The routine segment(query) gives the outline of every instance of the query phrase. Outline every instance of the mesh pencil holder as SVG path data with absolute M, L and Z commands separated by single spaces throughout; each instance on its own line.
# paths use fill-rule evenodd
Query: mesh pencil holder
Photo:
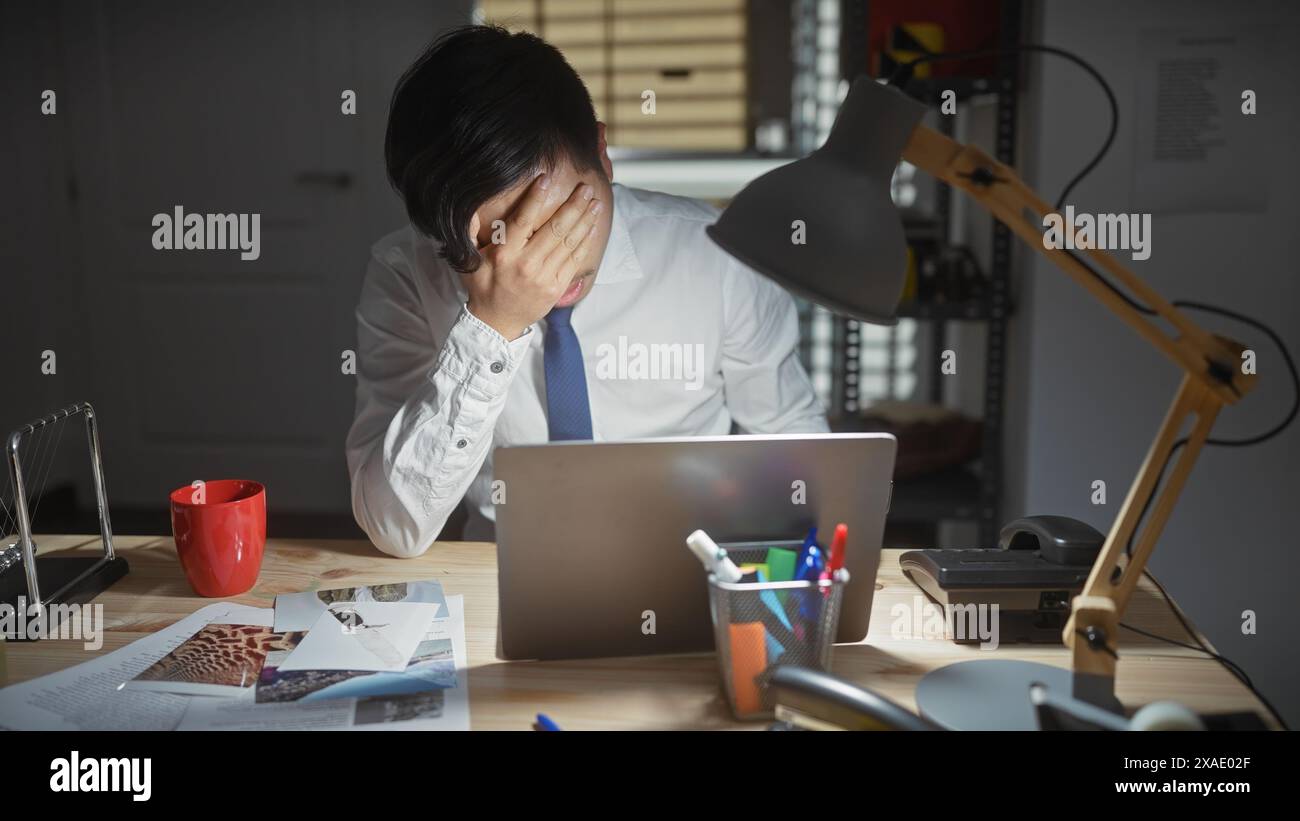
M 840 570 L 834 580 L 749 583 L 726 583 L 711 574 L 708 579 L 711 612 L 715 635 L 716 652 L 724 688 L 733 713 L 739 719 L 762 719 L 774 716 L 774 694 L 768 685 L 774 671 L 781 666 L 795 666 L 825 671 L 829 670 L 844 588 L 849 578 L 847 571 Z M 728 548 L 728 554 L 738 563 L 745 560 L 743 552 Z

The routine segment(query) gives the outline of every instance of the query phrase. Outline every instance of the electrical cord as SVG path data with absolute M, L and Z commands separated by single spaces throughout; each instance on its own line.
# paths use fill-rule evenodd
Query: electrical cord
M 1080 56 L 1066 50 L 1051 46 L 1025 43 L 1010 47 L 960 52 L 936 53 L 926 53 L 905 63 L 899 63 L 887 84 L 903 88 L 913 75 L 916 67 L 920 64 L 947 60 L 956 60 L 1032 52 L 1050 54 L 1068 60 L 1081 68 L 1097 82 L 1106 96 L 1111 116 L 1111 121 L 1107 136 L 1097 153 L 1066 185 L 1057 199 L 1055 209 L 1059 211 L 1070 194 L 1079 182 L 1095 169 L 1109 151 L 1117 134 L 1119 119 L 1118 105 L 1113 90 L 1098 70 Z
M 1200 646 L 1183 642 L 1147 631 L 1122 621 L 1119 626 L 1148 638 L 1178 647 L 1208 654 L 1228 668 L 1233 675 L 1249 687 L 1253 684 L 1243 669 L 1228 658 Z
M 1081 56 L 1060 48 L 1037 44 L 1021 44 L 1010 47 L 946 53 L 927 53 L 897 66 L 889 79 L 889 84 L 905 89 L 917 66 L 923 63 L 1033 52 L 1050 54 L 1070 61 L 1080 67 L 1097 82 L 1107 99 L 1112 116 L 1106 139 L 1097 153 L 1066 186 L 1057 200 L 1055 209 L 1059 212 L 1071 191 L 1101 162 L 1113 143 L 1118 129 L 1119 118 L 1117 102 L 1112 89 L 1098 70 Z M 1220 446 L 1247 446 L 1261 443 L 1278 435 L 1293 422 L 1300 408 L 1300 378 L 1289 350 L 1278 334 L 1262 322 L 1224 308 L 1188 300 L 1180 300 L 1170 303 L 1176 307 L 1214 313 L 1252 326 L 1267 335 L 1280 351 L 1291 375 L 1295 396 L 1291 409 L 1283 421 L 1262 434 L 1237 440 L 1208 438 L 1206 444 Z M 1148 316 L 1158 316 L 1156 311 L 1134 299 L 1089 264 L 1082 256 L 1067 249 L 1061 249 L 1095 279 L 1136 311 Z M 1186 438 L 1178 440 L 1171 449 L 1159 474 L 1161 478 L 1173 457 L 1187 442 Z M 1150 505 L 1150 497 L 1139 519 L 1140 523 Z M 1131 556 L 1132 544 L 1131 538 L 1125 552 Z M 997 179 L 989 178 L 989 184 L 996 183 Z
M 1281 421 L 1262 433 L 1238 439 L 1206 438 L 1205 444 L 1226 447 L 1244 447 L 1262 443 L 1279 435 L 1291 425 L 1300 412 L 1300 374 L 1290 352 L 1278 334 L 1262 322 L 1229 310 L 1191 301 L 1180 300 L 1173 303 L 1175 306 L 1211 312 L 1248 324 L 1267 335 L 1280 352 L 1291 378 L 1294 396 L 1290 410 Z M 1166 470 L 1177 452 L 1189 442 L 1188 438 L 1184 437 L 1174 442 L 1157 475 L 1156 488 L 1162 483 Z M 1133 540 L 1139 530 L 1152 502 L 1157 494 L 1153 491 L 1145 503 L 1125 549 L 1126 555 L 1132 556 Z
M 1112 89 L 1098 70 L 1084 59 L 1063 49 L 1036 44 L 1021 44 L 1013 47 L 949 53 L 927 53 L 896 67 L 888 83 L 904 89 L 919 64 L 930 62 L 1034 52 L 1059 56 L 1079 66 L 1096 81 L 1106 96 L 1111 115 L 1111 121 L 1107 136 L 1098 152 L 1067 184 L 1056 201 L 1055 210 L 1059 212 L 1070 193 L 1101 161 L 1109 150 L 1117 134 L 1119 118 L 1117 102 Z M 1264 333 L 1280 351 L 1292 381 L 1294 397 L 1290 410 L 1280 422 L 1262 433 L 1238 439 L 1206 438 L 1206 445 L 1241 447 L 1263 443 L 1279 435 L 1291 425 L 1300 411 L 1300 375 L 1289 350 L 1279 335 L 1261 321 L 1221 307 L 1187 300 L 1171 302 L 1174 307 L 1211 313 L 1247 324 Z M 1125 628 L 1157 640 L 1202 652 L 1218 661 L 1244 684 L 1268 710 L 1281 727 L 1289 729 L 1279 713 L 1255 686 L 1243 669 L 1232 661 L 1208 648 L 1188 623 L 1166 590 L 1150 572 L 1146 571 L 1147 576 L 1157 588 L 1184 629 L 1198 643 L 1195 647 L 1147 632 L 1127 624 L 1120 624 Z M 1156 316 L 1157 312 L 1127 294 L 1072 250 L 1061 249 L 1101 284 L 1136 311 L 1148 316 Z M 1156 485 L 1158 489 L 1171 460 L 1189 440 L 1185 436 L 1174 443 L 1159 470 Z M 1152 493 L 1147 499 L 1125 549 L 1126 556 L 1132 556 L 1133 538 L 1139 530 L 1156 494 Z M 993 184 L 999 181 L 990 174 L 980 183 Z
M 1112 146 L 1118 131 L 1119 115 L 1116 98 L 1111 87 L 1096 68 L 1080 56 L 1060 48 L 1036 44 L 1021 44 L 1015 47 L 944 53 L 927 53 L 897 66 L 888 81 L 889 85 L 905 89 L 918 64 L 943 60 L 966 59 L 1029 52 L 1038 52 L 1062 57 L 1080 67 L 1097 82 L 1106 97 L 1110 113 L 1110 124 L 1106 138 L 1096 154 L 1066 185 L 1056 200 L 1053 210 L 1061 211 L 1066 200 L 1077 185 L 1100 164 Z M 1068 249 L 1061 249 L 1101 284 L 1135 310 L 1146 315 L 1155 315 L 1155 311 L 1138 303 L 1090 265 L 1083 257 Z M 991 176 L 986 183 L 1001 181 Z
M 1120 626 L 1138 634 L 1172 645 L 1200 652 L 1217 661 L 1246 687 L 1264 706 L 1279 726 L 1285 730 L 1290 729 L 1287 723 L 1276 708 L 1257 688 L 1245 670 L 1231 660 L 1206 646 L 1199 635 L 1190 625 L 1165 588 L 1150 572 L 1146 570 L 1144 574 L 1158 590 L 1172 613 L 1185 631 L 1197 643 L 1193 645 L 1147 631 L 1121 621 Z

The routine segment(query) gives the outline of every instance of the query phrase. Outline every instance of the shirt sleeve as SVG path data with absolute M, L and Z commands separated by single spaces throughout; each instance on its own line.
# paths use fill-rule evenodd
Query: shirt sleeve
M 724 275 L 723 292 L 725 326 L 721 362 L 727 406 L 737 424 L 747 433 L 821 433 L 829 430 L 824 410 L 798 357 L 799 328 L 797 312 L 793 298 L 776 284 L 735 261 L 727 261 Z
M 428 549 L 470 485 L 491 449 L 493 429 L 506 399 L 509 386 L 528 346 L 531 328 L 510 342 L 461 306 L 444 339 L 438 341 L 423 311 L 414 282 L 398 268 L 372 256 L 357 311 L 357 405 L 347 444 L 353 512 L 359 525 L 381 551 L 399 557 L 415 557 Z

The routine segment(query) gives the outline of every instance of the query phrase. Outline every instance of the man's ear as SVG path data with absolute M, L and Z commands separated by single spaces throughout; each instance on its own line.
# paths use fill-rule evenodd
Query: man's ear
M 598 121 L 597 125 L 598 133 L 598 154 L 600 158 L 601 165 L 607 177 L 612 180 L 613 174 L 611 161 L 608 155 L 608 147 L 606 135 L 606 124 Z
M 478 234 L 482 224 L 477 209 L 472 216 L 469 228 L 469 239 L 477 248 L 479 244 L 478 239 Z

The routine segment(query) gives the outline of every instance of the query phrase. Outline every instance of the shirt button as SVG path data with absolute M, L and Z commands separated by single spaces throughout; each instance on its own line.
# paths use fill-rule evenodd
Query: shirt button
M 495 374 L 500 374 L 504 369 L 504 364 L 498 361 L 492 363 L 490 367 L 491 372 Z
M 461 439 L 456 442 L 456 447 L 461 450 L 467 446 L 467 440 Z

